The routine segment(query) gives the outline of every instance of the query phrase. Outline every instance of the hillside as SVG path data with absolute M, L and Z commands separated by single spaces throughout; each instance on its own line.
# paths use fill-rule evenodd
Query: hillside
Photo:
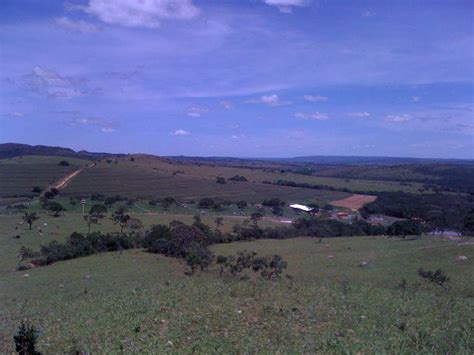
M 117 156 L 117 154 L 88 152 L 85 149 L 77 152 L 69 148 L 39 145 L 31 146 L 33 145 L 14 143 L 4 143 L 0 145 L 0 159 L 29 155 L 42 156 L 50 156 L 73 157 L 81 159 L 96 159 L 111 156 Z M 118 154 L 119 156 L 124 154 Z

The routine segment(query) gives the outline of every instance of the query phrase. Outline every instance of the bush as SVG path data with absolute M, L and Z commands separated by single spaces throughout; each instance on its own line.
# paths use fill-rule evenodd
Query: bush
M 197 244 L 193 244 L 189 249 L 185 257 L 186 263 L 191 269 L 190 273 L 193 275 L 198 268 L 202 271 L 206 269 L 213 262 L 214 256 L 211 251 L 201 245 Z
M 239 201 L 236 204 L 239 209 L 243 209 L 243 208 L 247 207 L 247 202 L 243 200 Z
M 228 178 L 228 180 L 233 181 L 244 182 L 248 182 L 247 178 L 243 177 L 245 176 L 236 175 L 235 176 Z
M 41 193 L 42 191 L 41 187 L 37 186 L 35 186 L 34 188 L 33 186 L 32 192 L 35 193 Z
M 209 198 L 203 198 L 199 201 L 198 206 L 199 208 L 203 208 L 208 209 L 213 207 L 215 203 L 213 199 Z
M 440 286 L 447 291 L 447 287 L 445 285 L 449 280 L 449 279 L 440 268 L 434 272 L 432 271 L 426 271 L 422 268 L 418 268 L 418 275 L 424 279 L 428 282 L 436 284 Z
M 18 354 L 23 355 L 40 355 L 41 353 L 35 350 L 36 342 L 38 337 L 38 333 L 34 326 L 29 324 L 22 322 L 19 327 L 16 334 L 14 335 L 15 349 Z
M 60 166 L 70 166 L 70 163 L 68 161 L 64 160 L 61 161 L 57 164 Z
M 217 257 L 216 262 L 220 267 L 220 274 L 228 272 L 233 275 L 239 274 L 245 270 L 250 270 L 254 272 L 259 272 L 262 277 L 270 280 L 279 278 L 283 270 L 287 268 L 287 262 L 279 255 L 260 257 L 255 252 L 239 251 L 236 256 L 228 256 L 228 257 L 220 255 Z
M 108 211 L 107 206 L 106 206 L 102 204 L 95 204 L 92 206 L 91 207 L 89 211 L 89 214 L 106 214 Z
M 263 207 L 264 206 L 271 207 L 281 207 L 285 205 L 285 202 L 281 200 L 278 198 L 270 198 L 272 199 L 267 199 L 262 202 Z
M 224 177 L 216 177 L 216 183 L 221 184 L 226 184 L 226 181 Z

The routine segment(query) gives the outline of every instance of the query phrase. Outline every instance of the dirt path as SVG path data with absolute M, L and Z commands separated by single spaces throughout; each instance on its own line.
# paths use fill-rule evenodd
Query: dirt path
M 83 171 L 85 169 L 94 167 L 97 163 L 93 163 L 84 168 L 81 168 L 70 173 L 59 180 L 50 186 L 50 188 L 55 188 L 59 190 L 60 190 L 66 187 L 70 182 L 70 181 Z
M 376 200 L 377 196 L 367 195 L 360 195 L 356 194 L 347 198 L 335 201 L 330 202 L 330 204 L 335 206 L 340 207 L 348 208 L 355 211 L 360 209 L 361 208 L 366 204 L 372 202 Z

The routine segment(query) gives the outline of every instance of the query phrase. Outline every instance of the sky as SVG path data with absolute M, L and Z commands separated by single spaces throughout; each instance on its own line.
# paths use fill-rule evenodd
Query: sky
M 286 0 L 0 0 L 0 141 L 61 146 L 81 150 L 168 155 L 255 157 L 285 157 L 315 155 L 385 156 L 453 158 L 474 158 L 474 2 L 450 0 L 427 1 Z

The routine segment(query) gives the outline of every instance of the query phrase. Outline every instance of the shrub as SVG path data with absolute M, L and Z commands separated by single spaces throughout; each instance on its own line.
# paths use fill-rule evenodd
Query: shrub
M 108 211 L 107 206 L 106 206 L 103 204 L 95 204 L 93 205 L 92 205 L 89 211 L 89 214 L 106 214 Z
M 201 245 L 197 244 L 193 244 L 187 251 L 185 258 L 187 265 L 191 268 L 190 274 L 194 274 L 198 267 L 202 271 L 206 269 L 212 262 L 215 256 L 209 250 Z
M 33 325 L 22 322 L 19 327 L 16 334 L 14 335 L 15 349 L 18 354 L 23 355 L 38 355 L 42 354 L 35 349 L 38 336 L 38 332 Z
M 255 252 L 239 251 L 236 256 L 225 256 L 219 255 L 216 260 L 216 264 L 220 265 L 220 272 L 221 276 L 224 272 L 229 272 L 233 275 L 237 275 L 245 270 L 250 270 L 254 272 L 259 272 L 262 277 L 270 280 L 279 278 L 283 270 L 287 268 L 287 262 L 279 255 L 260 257 Z
M 245 176 L 236 175 L 235 176 L 228 178 L 228 180 L 233 181 L 244 182 L 248 182 L 247 178 L 243 177 Z
M 433 272 L 434 271 L 425 271 L 421 266 L 418 270 L 418 275 L 424 279 L 428 282 L 436 284 L 440 286 L 445 290 L 449 289 L 444 285 L 449 281 L 449 277 L 447 277 L 441 269 L 439 269 Z
M 239 209 L 243 209 L 243 208 L 247 207 L 247 202 L 243 200 L 239 201 L 236 204 Z
M 221 184 L 226 184 L 226 181 L 224 177 L 216 177 L 216 183 Z
M 41 187 L 37 186 L 35 186 L 34 188 L 33 186 L 32 192 L 35 193 L 41 193 L 42 191 Z
M 285 205 L 285 202 L 281 200 L 278 198 L 270 198 L 272 199 L 267 199 L 262 202 L 263 207 L 264 206 L 271 207 L 281 207 Z
M 70 166 L 70 163 L 68 161 L 64 160 L 61 161 L 57 164 L 60 166 Z
M 200 208 L 204 208 L 208 209 L 213 207 L 215 203 L 213 199 L 209 198 L 203 198 L 199 201 L 198 206 Z

